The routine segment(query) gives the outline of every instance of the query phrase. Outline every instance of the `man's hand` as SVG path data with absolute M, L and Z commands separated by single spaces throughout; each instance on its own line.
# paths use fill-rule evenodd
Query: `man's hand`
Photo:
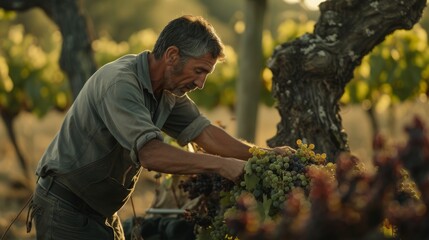
M 232 181 L 237 182 L 240 178 L 241 176 L 244 172 L 244 167 L 246 163 L 246 161 L 241 160 L 233 158 L 225 158 L 225 163 L 220 166 L 219 174 L 224 177 Z
M 280 147 L 275 147 L 270 150 L 273 151 L 276 153 L 285 156 L 283 155 L 288 155 L 292 153 L 295 153 L 296 151 L 295 149 L 289 146 L 284 146 Z

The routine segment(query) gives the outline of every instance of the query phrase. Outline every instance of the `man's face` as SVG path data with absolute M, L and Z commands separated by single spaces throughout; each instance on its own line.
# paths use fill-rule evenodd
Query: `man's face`
M 214 69 L 216 63 L 216 59 L 212 58 L 210 54 L 207 54 L 199 58 L 190 58 L 185 62 L 179 60 L 175 65 L 174 64 L 167 73 L 167 77 L 166 82 L 165 89 L 178 96 L 182 96 L 188 92 L 190 92 L 198 88 L 201 89 L 203 88 L 208 74 L 210 74 Z

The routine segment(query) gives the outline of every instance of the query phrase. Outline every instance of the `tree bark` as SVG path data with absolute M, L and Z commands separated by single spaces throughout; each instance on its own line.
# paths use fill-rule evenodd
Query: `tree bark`
M 35 7 L 41 8 L 58 26 L 63 38 L 62 49 L 59 62 L 62 69 L 68 78 L 70 85 L 73 97 L 75 99 L 86 81 L 97 69 L 91 45 L 93 39 L 87 26 L 87 20 L 80 10 L 80 6 L 76 0 L 0 0 L 0 8 L 7 10 L 18 11 L 25 11 Z M 4 120 L 8 134 L 14 146 L 17 156 L 26 178 L 31 179 L 29 174 L 27 162 L 16 140 L 16 136 L 12 125 L 17 114 L 1 111 L 2 119 Z
M 61 68 L 65 73 L 68 78 L 72 93 L 74 99 L 77 96 L 87 79 L 96 71 L 97 67 L 93 55 L 93 51 L 91 45 L 93 39 L 88 28 L 88 20 L 81 11 L 80 1 L 76 0 L 0 0 L 0 7 L 6 10 L 21 11 L 25 11 L 35 7 L 40 7 L 53 22 L 58 26 L 63 38 L 62 48 L 59 62 Z
M 17 114 L 8 114 L 8 113 L 4 111 L 0 111 L 0 114 L 5 124 L 6 129 L 9 137 L 12 143 L 18 158 L 19 163 L 23 172 L 23 174 L 27 180 L 31 180 L 32 177 L 31 177 L 27 160 L 26 159 L 23 154 L 23 153 L 20 149 L 16 136 L 13 126 L 13 123 L 16 118 Z
M 375 108 L 373 105 L 366 110 L 366 113 L 368 117 L 370 122 L 371 130 L 372 142 L 374 142 L 379 134 L 380 134 L 380 128 L 377 120 Z
M 328 156 L 328 160 L 334 162 L 339 152 L 350 151 L 347 136 L 343 129 L 340 113 L 339 100 L 343 94 L 347 83 L 353 78 L 353 71 L 361 62 L 362 58 L 366 55 L 388 35 L 399 29 L 411 29 L 419 20 L 426 5 L 426 0 L 377 0 L 327 0 L 319 5 L 321 13 L 313 33 L 308 33 L 293 41 L 282 44 L 276 48 L 268 64 L 273 73 L 273 94 L 278 102 L 278 109 L 281 119 L 277 126 L 277 134 L 266 142 L 272 147 L 285 145 L 296 146 L 295 141 L 299 139 L 316 145 L 316 152 L 325 152 Z
M 86 81 L 97 69 L 91 44 L 93 40 L 87 24 L 88 20 L 82 12 L 78 1 L 74 0 L 51 0 L 47 1 L 42 1 L 41 7 L 44 11 L 59 27 L 63 37 L 62 49 L 60 59 L 60 65 L 67 75 L 70 83 L 73 96 L 75 99 Z
M 237 83 L 237 110 L 237 137 L 254 143 L 260 92 L 261 88 L 263 63 L 262 42 L 263 25 L 267 4 L 267 0 L 247 0 L 245 6 L 245 30 L 242 37 L 239 55 L 239 73 Z

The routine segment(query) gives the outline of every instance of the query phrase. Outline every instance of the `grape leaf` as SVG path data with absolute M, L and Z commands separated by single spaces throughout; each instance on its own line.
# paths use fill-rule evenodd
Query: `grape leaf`
M 258 201 L 256 206 L 261 222 L 268 221 L 272 218 L 269 215 L 272 203 L 272 199 L 268 198 L 266 194 L 265 195 L 264 193 L 262 202 L 260 201 Z
M 229 206 L 232 204 L 231 199 L 230 201 L 231 194 L 230 192 L 226 192 L 222 191 L 221 193 L 220 191 L 220 197 L 221 197 L 219 202 L 222 207 Z
M 244 177 L 245 182 L 246 186 L 246 189 L 249 191 L 253 191 L 260 181 L 260 179 L 257 175 L 249 174 L 245 174 Z
M 251 165 L 252 165 L 248 160 L 245 165 L 245 169 L 244 167 L 245 173 L 250 174 L 254 173 L 252 171 Z
M 211 231 L 211 229 L 209 229 L 201 228 L 199 231 L 198 235 L 196 236 L 196 240 L 202 240 L 211 239 L 210 233 Z
M 267 196 L 265 193 L 263 196 L 263 201 L 262 203 L 264 211 L 265 216 L 264 214 L 265 219 L 268 218 L 269 218 L 269 214 L 272 203 L 272 199 L 267 198 Z

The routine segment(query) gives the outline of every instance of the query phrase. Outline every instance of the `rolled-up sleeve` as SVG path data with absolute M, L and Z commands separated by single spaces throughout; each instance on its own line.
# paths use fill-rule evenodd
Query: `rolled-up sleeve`
M 200 135 L 204 128 L 210 125 L 210 121 L 200 113 L 197 107 L 193 101 L 185 95 L 185 96 L 176 99 L 176 102 L 162 130 L 169 135 L 177 140 L 178 143 L 183 146 L 185 145 Z
M 177 142 L 182 146 L 183 146 L 190 142 L 198 136 L 200 135 L 204 128 L 205 128 L 210 125 L 210 121 L 206 118 L 204 116 L 200 116 L 194 120 L 190 125 L 183 130 L 177 138 Z
M 150 132 L 148 133 L 142 133 L 141 136 L 136 139 L 134 146 L 130 152 L 130 156 L 132 160 L 136 165 L 140 165 L 140 162 L 138 156 L 139 150 L 149 141 L 153 139 L 157 139 L 161 141 L 163 141 L 163 137 L 161 133 L 162 132 Z

